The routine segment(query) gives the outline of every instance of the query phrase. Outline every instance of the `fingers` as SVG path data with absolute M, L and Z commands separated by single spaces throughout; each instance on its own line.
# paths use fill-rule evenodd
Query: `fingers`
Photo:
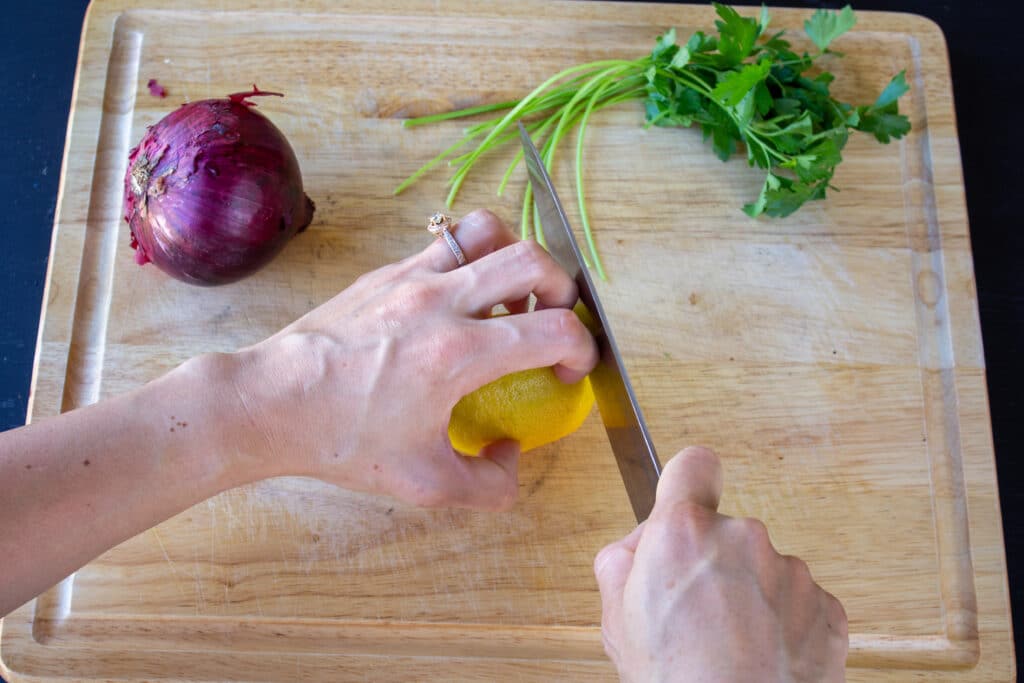
M 423 265 L 437 273 L 451 272 L 456 283 L 455 289 L 463 301 L 462 309 L 479 315 L 489 313 L 493 306 L 504 302 L 512 313 L 524 312 L 530 293 L 537 297 L 538 308 L 571 307 L 577 300 L 576 285 L 551 256 L 534 241 L 521 240 L 505 226 L 496 215 L 486 210 L 477 210 L 456 221 L 450 231 L 460 246 L 468 263 L 459 269 L 455 256 L 445 240 L 439 238 L 422 252 L 406 261 L 411 265 Z
M 644 529 L 646 522 L 643 522 L 632 530 L 628 535 L 606 546 L 596 555 L 594 563 L 594 569 L 595 575 L 600 582 L 605 569 L 612 567 L 619 550 L 626 550 L 631 556 L 635 553 Z
M 471 372 L 460 373 L 455 379 L 457 395 L 462 396 L 483 385 L 510 373 L 527 369 L 553 366 L 560 380 L 571 383 L 579 381 L 593 369 L 599 357 L 595 339 L 570 309 L 552 308 L 526 314 L 496 317 L 475 322 L 481 348 L 486 348 L 489 352 L 480 355 Z
M 625 586 L 633 567 L 636 549 L 640 541 L 646 523 L 642 523 L 624 538 L 610 544 L 602 549 L 595 558 L 594 569 L 600 592 L 602 603 L 602 628 L 605 647 L 611 657 L 615 658 L 617 653 L 613 651 L 618 640 L 618 631 L 623 621 L 621 616 Z
M 844 650 L 848 645 L 849 636 L 848 633 L 848 616 L 841 602 L 832 594 L 822 589 L 821 591 L 827 623 L 827 628 L 843 643 L 845 643 Z
M 487 315 L 497 303 L 522 301 L 532 293 L 537 297 L 538 308 L 571 308 L 578 298 L 576 284 L 547 251 L 534 241 L 524 240 L 500 249 L 451 273 L 448 277 L 456 282 L 455 286 L 462 310 L 477 315 Z
M 470 264 L 497 250 L 519 241 L 518 236 L 508 229 L 496 215 L 486 210 L 477 210 L 455 221 L 450 231 Z M 411 259 L 416 263 L 421 264 L 436 272 L 454 271 L 458 265 L 455 255 L 444 239 L 438 238 L 425 249 Z
M 723 486 L 722 471 L 720 461 L 713 451 L 702 447 L 689 447 L 682 451 L 669 461 L 665 467 L 658 485 L 655 511 L 660 507 L 668 507 L 677 502 L 692 502 L 712 510 L 717 510 L 720 500 Z
M 623 591 L 634 561 L 635 553 L 620 542 L 609 545 L 602 549 L 595 558 L 594 567 L 595 576 L 598 583 L 604 608 L 613 610 L 621 604 Z
M 849 651 L 849 636 L 848 619 L 845 609 L 839 600 L 831 594 L 823 590 L 825 603 L 826 626 L 830 635 L 829 642 L 832 653 L 831 661 L 831 670 L 825 681 L 845 681 L 845 665 Z

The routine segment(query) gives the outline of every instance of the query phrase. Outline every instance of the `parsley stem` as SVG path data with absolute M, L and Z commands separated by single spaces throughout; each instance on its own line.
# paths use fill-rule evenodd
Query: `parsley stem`
M 406 119 L 404 120 L 402 125 L 407 128 L 448 120 L 459 118 L 511 108 L 516 104 L 516 101 L 509 101 L 505 102 L 490 104 L 453 111 Z
M 521 238 L 526 240 L 529 236 L 530 218 L 530 208 L 533 204 L 532 199 L 532 183 L 528 181 L 526 187 L 524 194 L 521 222 Z M 543 247 L 543 238 L 541 235 L 537 240 Z
M 395 196 L 399 194 L 413 184 L 434 167 L 455 151 L 462 147 L 472 140 L 476 135 L 471 136 L 466 136 L 450 146 L 421 167 L 401 183 L 392 191 Z
M 711 96 L 711 88 L 701 80 L 692 76 L 689 72 L 672 70 L 658 67 L 657 72 L 671 79 L 704 95 L 714 102 Z
M 603 60 L 575 66 L 564 70 L 554 75 L 545 81 L 527 95 L 501 119 L 479 145 L 460 170 L 454 177 L 446 202 L 446 206 L 451 206 L 466 176 L 468 170 L 479 156 L 484 153 L 497 135 L 514 121 L 520 113 L 542 93 L 555 83 L 569 76 L 585 71 L 590 71 L 607 66 L 631 63 L 624 60 Z
M 603 265 L 597 251 L 590 224 L 585 201 L 583 166 L 583 149 L 585 134 L 590 117 L 597 102 L 605 90 L 610 84 L 606 83 L 599 88 L 594 93 L 589 99 L 580 121 L 578 130 L 577 139 L 575 165 L 577 198 L 581 221 L 587 243 L 595 266 L 599 276 L 603 280 L 607 280 Z
M 522 149 L 518 149 L 500 182 L 497 191 L 498 196 L 502 195 L 512 174 L 524 155 Z M 555 116 L 551 116 L 543 122 L 541 126 L 537 128 L 535 132 L 531 132 L 531 137 L 542 137 L 550 126 L 554 124 Z
M 609 81 L 608 87 L 617 86 L 616 90 L 611 93 L 597 108 L 601 108 L 608 105 L 635 98 L 645 91 L 640 83 L 630 88 L 624 90 L 623 85 L 627 79 L 625 78 L 618 82 Z M 520 148 L 515 154 L 512 161 L 502 177 L 498 187 L 497 194 L 502 195 L 515 169 L 522 160 L 524 154 Z M 535 132 L 531 132 L 531 136 L 539 138 L 544 135 L 557 117 L 557 113 L 548 118 Z

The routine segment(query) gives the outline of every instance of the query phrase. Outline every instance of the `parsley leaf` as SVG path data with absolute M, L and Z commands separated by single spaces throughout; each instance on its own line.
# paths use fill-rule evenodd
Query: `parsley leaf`
M 759 35 L 763 35 L 765 31 L 766 31 L 770 21 L 770 17 L 767 6 L 768 5 L 762 4 L 758 28 Z
M 662 56 L 676 46 L 676 32 L 675 28 L 671 28 L 656 39 L 655 46 L 652 52 L 652 57 L 656 59 Z
M 721 20 L 716 20 L 716 26 L 719 31 L 718 50 L 720 54 L 719 64 L 726 67 L 737 65 L 749 55 L 760 32 L 760 23 L 754 19 L 743 17 L 734 9 L 728 6 L 717 3 L 713 3 L 717 13 Z
M 886 144 L 892 139 L 899 139 L 911 130 L 911 124 L 906 116 L 888 112 L 874 110 L 870 108 L 857 108 L 860 115 L 856 129 L 863 132 L 872 133 L 879 142 Z
M 721 75 L 720 79 L 712 91 L 712 97 L 726 106 L 731 107 L 737 106 L 744 97 L 767 77 L 772 64 L 766 60 L 755 64 L 748 65 L 737 71 L 728 71 Z
M 767 202 L 767 198 L 768 192 L 776 190 L 780 187 L 780 181 L 775 175 L 768 173 L 758 198 L 755 202 L 744 205 L 742 209 L 745 213 L 751 217 L 755 217 L 764 212 Z
M 837 167 L 851 128 L 869 133 L 882 143 L 904 136 L 910 129 L 909 120 L 898 112 L 898 99 L 909 90 L 904 73 L 897 74 L 871 105 L 852 106 L 832 98 L 830 90 L 835 77 L 830 71 L 812 72 L 817 57 L 795 53 L 782 32 L 764 36 L 769 21 L 764 7 L 758 20 L 743 17 L 733 9 L 716 3 L 718 38 L 698 32 L 691 36 L 682 50 L 674 46 L 675 37 L 659 39 L 651 55 L 646 106 L 648 125 L 688 127 L 697 124 L 716 155 L 725 162 L 745 145 L 748 164 L 767 170 L 765 181 L 756 200 L 742 207 L 748 215 L 788 216 L 806 202 L 824 198 Z M 834 40 L 854 26 L 856 19 L 849 5 L 840 11 L 817 10 L 805 24 L 806 32 L 822 54 L 835 52 L 828 49 Z
M 905 71 L 902 71 L 894 77 L 878 97 L 872 107 L 875 109 L 882 109 L 894 103 L 904 94 L 910 89 L 905 79 Z
M 680 69 L 684 67 L 689 63 L 691 56 L 689 50 L 685 47 L 678 50 L 671 60 L 670 65 L 673 69 Z
M 806 21 L 804 25 L 807 35 L 822 52 L 826 51 L 831 43 L 838 37 L 852 28 L 856 22 L 855 14 L 848 4 L 839 13 L 823 9 L 817 10 L 811 18 Z
M 898 98 L 910 90 L 905 79 L 905 72 L 901 72 L 894 77 L 872 105 L 856 107 L 856 121 L 850 125 L 863 132 L 872 133 L 879 142 L 887 143 L 892 139 L 899 139 L 911 130 L 911 125 L 907 117 L 898 113 Z

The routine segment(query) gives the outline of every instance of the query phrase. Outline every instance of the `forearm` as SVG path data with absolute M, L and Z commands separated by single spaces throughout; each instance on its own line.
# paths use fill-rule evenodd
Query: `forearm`
M 237 409 L 227 357 L 207 356 L 190 362 L 132 393 L 1 435 L 0 442 L 0 497 L 5 511 L 0 518 L 0 557 L 4 558 L 0 586 L 0 616 L 31 599 L 107 549 L 221 491 L 263 476 L 257 460 L 248 458 L 246 438 L 233 414 Z

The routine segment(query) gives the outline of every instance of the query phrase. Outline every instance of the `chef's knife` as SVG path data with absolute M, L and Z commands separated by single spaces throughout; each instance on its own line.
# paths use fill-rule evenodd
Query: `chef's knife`
M 577 283 L 580 298 L 595 320 L 598 329 L 594 331 L 601 359 L 590 376 L 595 397 L 629 498 L 638 522 L 646 520 L 653 507 L 661 467 L 607 319 L 565 213 L 544 165 L 524 126 L 520 122 L 519 130 L 530 180 L 549 252 Z

